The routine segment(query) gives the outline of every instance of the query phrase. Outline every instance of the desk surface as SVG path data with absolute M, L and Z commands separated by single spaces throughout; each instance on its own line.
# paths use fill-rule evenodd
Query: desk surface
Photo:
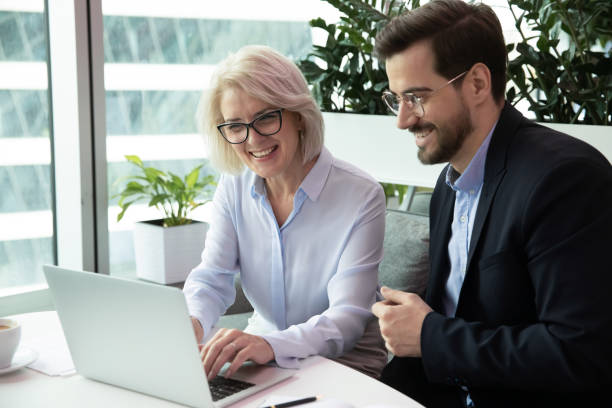
M 178 404 L 84 378 L 77 374 L 60 377 L 52 377 L 27 368 L 0 376 L 0 407 L 22 408 L 77 407 L 128 407 L 132 408 L 183 407 Z M 259 406 L 269 394 L 300 397 L 318 395 L 344 401 L 357 407 L 376 405 L 380 407 L 421 407 L 415 401 L 380 382 L 338 363 L 319 356 L 314 356 L 303 361 L 301 369 L 295 376 L 267 389 L 233 404 L 231 408 L 254 408 Z M 62 331 L 56 312 L 39 312 L 12 316 L 22 323 L 22 344 L 26 344 L 32 339 L 41 337 L 50 331 Z

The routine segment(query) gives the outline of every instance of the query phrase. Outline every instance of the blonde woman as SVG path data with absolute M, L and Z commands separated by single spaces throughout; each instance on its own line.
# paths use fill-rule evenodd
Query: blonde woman
M 262 364 L 273 361 L 282 367 L 298 367 L 300 359 L 313 355 L 330 357 L 377 378 L 388 357 L 370 306 L 377 300 L 377 270 L 381 260 L 384 230 L 385 200 L 382 188 L 375 180 L 354 166 L 333 157 L 323 145 L 323 119 L 303 76 L 294 63 L 268 46 L 246 46 L 220 63 L 202 100 L 201 118 L 212 164 L 222 173 L 213 201 L 213 213 L 201 263 L 188 276 L 184 289 L 198 342 L 210 333 L 218 319 L 235 300 L 234 276 L 239 273 L 244 291 L 255 310 L 245 331 L 221 329 L 203 346 L 203 365 L 211 379 L 226 362 L 232 362 L 226 375 L 231 375 L 246 360 Z

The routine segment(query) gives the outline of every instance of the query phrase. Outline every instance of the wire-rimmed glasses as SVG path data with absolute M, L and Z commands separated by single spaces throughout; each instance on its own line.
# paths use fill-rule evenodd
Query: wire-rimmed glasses
M 228 122 L 217 125 L 217 128 L 226 141 L 232 144 L 239 144 L 244 142 L 248 139 L 249 133 L 249 128 L 253 128 L 258 133 L 263 136 L 270 136 L 279 132 L 282 126 L 282 113 L 283 109 L 278 109 L 264 113 L 253 119 L 250 123 L 234 122 Z
M 418 96 L 411 92 L 404 92 L 398 95 L 388 90 L 383 92 L 382 99 L 392 113 L 396 115 L 399 115 L 401 103 L 403 103 L 409 114 L 413 114 L 419 118 L 423 117 L 425 113 L 423 105 L 423 99 L 428 98 L 440 90 L 451 84 L 458 79 L 464 76 L 469 71 L 465 71 L 448 81 L 447 83 L 436 89 L 428 92 L 427 95 L 422 96 Z

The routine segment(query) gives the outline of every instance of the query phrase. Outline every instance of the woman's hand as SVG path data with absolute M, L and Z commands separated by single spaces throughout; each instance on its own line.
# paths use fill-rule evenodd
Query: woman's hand
M 264 364 L 274 359 L 274 352 L 271 346 L 262 337 L 248 334 L 236 329 L 228 329 L 222 328 L 201 348 L 201 357 L 203 362 L 204 368 L 209 380 L 215 377 L 226 362 L 231 362 L 230 366 L 226 372 L 225 377 L 231 376 L 245 361 L 250 360 L 260 364 Z

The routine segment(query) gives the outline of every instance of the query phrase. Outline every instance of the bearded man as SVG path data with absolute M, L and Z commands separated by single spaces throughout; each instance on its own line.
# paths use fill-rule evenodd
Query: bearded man
M 395 356 L 383 372 L 382 380 L 428 407 L 453 407 L 610 406 L 611 396 L 604 402 L 605 391 L 612 385 L 612 314 L 611 310 L 612 266 L 612 165 L 590 145 L 527 120 L 504 99 L 507 55 L 500 22 L 490 7 L 456 0 L 435 0 L 393 19 L 377 37 L 376 51 L 386 68 L 390 88 L 383 97 L 390 110 L 397 115 L 397 127 L 413 132 L 422 163 L 449 163 L 438 179 L 430 204 L 430 273 L 425 300 L 414 294 L 383 288 L 384 300 L 372 306 L 388 348 Z

